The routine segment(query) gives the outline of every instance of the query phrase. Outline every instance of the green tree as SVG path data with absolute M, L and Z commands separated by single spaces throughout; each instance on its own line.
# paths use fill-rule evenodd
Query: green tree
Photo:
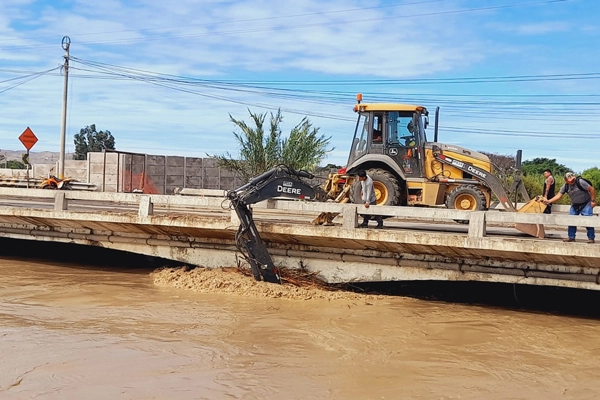
M 72 159 L 79 160 L 87 160 L 87 152 L 100 152 L 106 149 L 109 150 L 115 150 L 115 140 L 110 131 L 96 131 L 96 126 L 93 124 L 80 130 L 79 134 L 74 135 L 75 152 Z
M 26 165 L 22 162 L 13 160 L 10 160 L 6 161 L 6 168 L 15 169 L 26 169 Z
M 583 171 L 581 175 L 583 177 L 589 180 L 592 184 L 596 191 L 596 200 L 600 199 L 600 171 L 597 167 L 593 167 Z
M 327 165 L 322 168 L 324 169 L 340 169 L 343 167 L 335 164 L 330 163 L 328 164 Z
M 508 192 L 512 187 L 517 175 L 516 162 L 516 155 L 503 155 L 495 153 L 491 153 L 480 151 L 484 155 L 488 156 L 493 166 L 492 172 L 501 182 L 503 187 L 505 188 L 511 201 L 525 201 L 519 190 L 515 190 L 512 194 Z M 531 196 L 532 193 L 535 193 L 535 187 L 527 177 L 521 176 L 521 180 L 527 193 Z M 495 200 L 495 195 L 493 197 Z
M 265 121 L 268 113 L 259 114 L 248 111 L 252 121 L 250 125 L 229 115 L 231 122 L 238 128 L 239 132 L 232 132 L 239 146 L 240 153 L 238 158 L 233 158 L 229 152 L 223 155 L 211 156 L 217 160 L 217 165 L 239 174 L 246 181 L 280 164 L 284 164 L 296 170 L 303 169 L 313 171 L 333 148 L 327 150 L 331 137 L 318 136 L 319 128 L 314 127 L 307 117 L 303 118 L 300 123 L 293 128 L 287 138 L 282 138 L 282 132 L 280 126 L 283 120 L 281 109 L 274 114 L 270 113 L 268 131 L 265 131 Z
M 545 169 L 550 169 L 555 177 L 560 176 L 564 176 L 565 172 L 570 171 L 568 167 L 562 164 L 557 163 L 556 159 L 542 158 L 535 158 L 532 160 L 527 160 L 522 163 L 522 170 L 524 175 L 542 175 Z

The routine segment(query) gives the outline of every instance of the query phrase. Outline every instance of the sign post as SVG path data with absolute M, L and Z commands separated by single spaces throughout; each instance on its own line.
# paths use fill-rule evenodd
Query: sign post
M 29 188 L 29 168 L 30 170 L 29 153 L 30 149 L 37 143 L 38 139 L 31 129 L 28 126 L 19 137 L 19 139 L 23 144 L 27 150 L 27 153 L 23 155 L 22 159 L 27 166 L 27 188 Z

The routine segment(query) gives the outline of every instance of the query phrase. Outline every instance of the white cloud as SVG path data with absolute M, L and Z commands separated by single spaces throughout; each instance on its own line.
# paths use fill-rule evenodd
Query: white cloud
M 405 93 L 428 93 L 458 92 L 475 94 L 493 91 L 515 93 L 530 90 L 566 93 L 598 87 L 596 81 L 504 84 L 494 86 L 392 85 L 385 82 L 390 79 L 517 75 L 545 71 L 565 72 L 567 67 L 561 59 L 551 62 L 556 43 L 521 42 L 520 37 L 565 32 L 575 24 L 568 20 L 528 18 L 527 9 L 515 8 L 524 19 L 508 23 L 494 13 L 438 14 L 443 11 L 465 8 L 460 1 L 389 7 L 357 3 L 304 0 L 285 4 L 269 0 L 249 1 L 79 1 L 56 8 L 51 3 L 4 0 L 0 5 L 0 56 L 5 61 L 0 71 L 0 148 L 19 148 L 18 136 L 28 124 L 40 138 L 35 150 L 57 150 L 61 123 L 63 78 L 56 73 L 3 92 L 17 75 L 6 69 L 41 71 L 63 63 L 62 36 L 71 36 L 71 57 L 146 71 L 211 80 L 238 82 L 294 81 L 339 81 L 334 85 L 285 85 L 289 98 L 195 86 L 185 86 L 195 94 L 129 80 L 85 78 L 91 68 L 73 60 L 69 87 L 67 148 L 73 146 L 72 136 L 81 128 L 94 123 L 101 129 L 113 132 L 119 150 L 187 155 L 234 153 L 229 115 L 245 119 L 249 108 L 256 113 L 283 108 L 285 117 L 284 132 L 300 121 L 304 111 L 323 134 L 333 136 L 331 163 L 345 163 L 354 125 L 354 92 L 364 92 L 366 97 L 384 96 L 403 103 Z M 509 149 L 522 147 L 515 140 L 492 136 L 459 135 L 447 139 L 477 150 Z M 458 100 L 453 109 L 441 108 L 445 124 L 478 128 L 472 106 Z M 333 93 L 305 100 L 299 97 L 299 91 L 308 89 Z M 381 78 L 382 84 L 338 83 Z M 489 117 L 491 126 L 505 126 L 506 121 Z M 593 122 L 575 130 L 592 130 Z M 517 126 L 528 119 L 522 116 L 515 118 Z M 552 147 L 548 145 L 545 156 L 551 157 Z M 480 106 L 489 111 L 491 106 L 481 101 Z M 339 119 L 320 118 L 323 113 Z M 430 13 L 418 18 L 409 15 Z M 432 110 L 436 104 L 425 104 Z

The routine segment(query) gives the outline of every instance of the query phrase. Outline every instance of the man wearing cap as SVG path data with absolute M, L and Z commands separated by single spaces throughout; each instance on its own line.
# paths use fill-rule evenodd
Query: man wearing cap
M 592 185 L 589 185 L 585 180 L 577 178 L 573 172 L 567 172 L 565 175 L 565 183 L 556 195 L 549 199 L 544 201 L 545 204 L 551 204 L 557 201 L 567 192 L 571 200 L 570 215 L 574 215 L 593 216 L 593 207 L 596 206 L 595 197 L 595 191 Z M 568 238 L 562 240 L 566 242 L 575 242 L 577 226 L 568 226 Z M 595 231 L 593 227 L 586 227 L 587 235 L 588 239 L 587 243 L 595 243 Z

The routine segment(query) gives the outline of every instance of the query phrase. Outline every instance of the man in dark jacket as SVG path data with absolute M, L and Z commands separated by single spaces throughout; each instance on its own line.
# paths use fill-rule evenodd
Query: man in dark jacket
M 593 207 L 596 206 L 595 197 L 595 189 L 584 180 L 575 176 L 572 172 L 565 173 L 565 184 L 560 188 L 559 193 L 544 202 L 547 204 L 551 204 L 557 201 L 566 193 L 568 193 L 571 201 L 570 215 L 574 215 L 593 216 Z M 562 240 L 566 242 L 575 242 L 577 226 L 568 226 L 568 238 Z M 587 243 L 595 243 L 595 231 L 593 227 L 586 227 L 588 240 Z

